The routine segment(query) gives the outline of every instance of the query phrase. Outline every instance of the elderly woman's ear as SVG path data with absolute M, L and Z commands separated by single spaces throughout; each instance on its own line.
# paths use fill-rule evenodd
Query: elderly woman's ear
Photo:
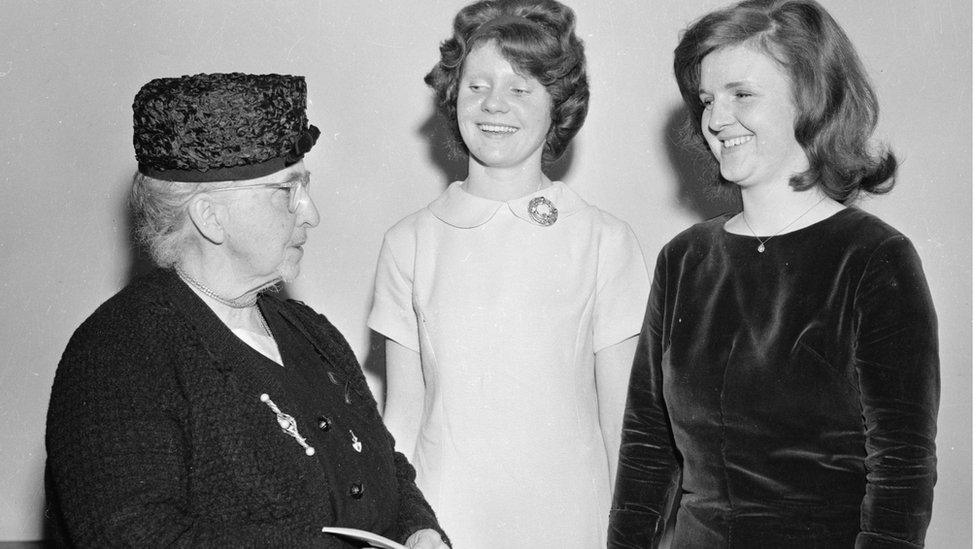
M 212 200 L 208 194 L 202 193 L 192 198 L 188 206 L 188 214 L 195 227 L 204 238 L 215 244 L 221 244 L 225 237 L 223 222 L 226 212 L 226 206 Z

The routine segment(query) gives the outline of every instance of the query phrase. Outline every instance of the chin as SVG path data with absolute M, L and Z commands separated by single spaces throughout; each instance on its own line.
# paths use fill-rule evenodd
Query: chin
M 487 167 L 497 167 L 505 163 L 506 159 L 502 156 L 496 153 L 486 153 L 485 150 L 472 151 L 472 156 L 477 163 Z
M 281 265 L 277 270 L 282 282 L 286 283 L 290 283 L 295 281 L 300 273 L 300 268 L 296 265 Z
M 300 273 L 300 265 L 303 254 L 301 248 L 289 248 L 285 253 L 284 257 L 280 264 L 277 266 L 276 271 L 282 281 L 286 283 L 290 283 L 297 279 Z
M 300 273 L 300 264 L 296 261 L 286 259 L 276 269 L 279 276 L 284 283 L 290 283 L 296 280 Z
M 725 167 L 723 170 L 720 166 L 719 173 L 724 180 L 736 185 L 738 185 L 746 179 L 746 174 L 743 173 L 743 170 L 738 167 Z

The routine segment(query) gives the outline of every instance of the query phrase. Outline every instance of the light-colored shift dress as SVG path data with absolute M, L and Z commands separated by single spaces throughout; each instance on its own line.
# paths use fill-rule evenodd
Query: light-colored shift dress
M 561 181 L 523 198 L 501 203 L 468 194 L 457 181 L 428 207 L 405 218 L 387 232 L 379 258 L 370 328 L 420 354 L 426 387 L 423 418 L 412 461 L 418 472 L 417 481 L 457 549 L 578 548 L 604 548 L 611 489 L 607 455 L 600 427 L 594 367 L 595 353 L 639 333 L 649 290 L 646 266 L 636 237 L 627 224 L 590 205 Z M 548 227 L 533 221 L 527 209 L 531 199 L 538 196 L 546 197 L 558 210 L 557 222 Z

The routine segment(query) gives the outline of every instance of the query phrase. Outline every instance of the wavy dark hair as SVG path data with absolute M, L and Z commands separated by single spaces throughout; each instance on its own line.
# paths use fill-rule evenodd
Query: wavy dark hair
M 425 77 L 424 81 L 435 91 L 438 109 L 450 126 L 453 144 L 457 150 L 468 153 L 458 128 L 456 108 L 459 82 L 464 60 L 476 45 L 490 41 L 497 43 L 502 56 L 517 70 L 538 80 L 552 97 L 551 126 L 547 135 L 542 160 L 547 163 L 557 160 L 584 123 L 588 108 L 589 93 L 583 44 L 575 34 L 575 14 L 570 8 L 555 0 L 483 0 L 467 6 L 459 11 L 454 20 L 453 35 L 440 45 L 441 60 Z
M 795 138 L 805 152 L 810 168 L 791 177 L 790 185 L 799 192 L 818 185 L 829 197 L 847 204 L 863 191 L 876 194 L 888 192 L 893 187 L 897 164 L 894 154 L 884 145 L 873 150 L 870 140 L 877 123 L 879 107 L 876 95 L 853 45 L 842 29 L 824 8 L 814 0 L 747 0 L 729 7 L 709 13 L 691 25 L 684 33 L 674 53 L 674 73 L 689 115 L 688 130 L 697 144 L 706 146 L 700 120 L 704 109 L 699 96 L 700 68 L 705 55 L 722 48 L 745 44 L 756 47 L 780 65 L 789 76 L 793 86 L 793 98 L 798 113 L 794 125 Z

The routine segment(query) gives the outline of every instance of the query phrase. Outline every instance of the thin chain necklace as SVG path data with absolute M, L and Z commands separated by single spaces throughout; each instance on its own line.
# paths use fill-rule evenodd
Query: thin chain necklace
M 828 197 L 824 196 L 820 200 L 789 223 L 773 234 L 763 239 L 758 236 L 749 223 L 744 211 L 742 213 L 743 220 L 755 238 L 760 243 L 757 247 L 757 252 L 764 253 L 765 249 L 765 243 L 774 237 L 780 234 L 796 223 L 820 204 Z
M 255 305 L 257 300 L 257 292 L 244 298 L 230 299 L 222 297 L 211 288 L 187 274 L 180 266 L 176 266 L 175 269 L 180 278 L 204 294 L 220 303 L 232 308 L 239 309 L 249 308 Z

